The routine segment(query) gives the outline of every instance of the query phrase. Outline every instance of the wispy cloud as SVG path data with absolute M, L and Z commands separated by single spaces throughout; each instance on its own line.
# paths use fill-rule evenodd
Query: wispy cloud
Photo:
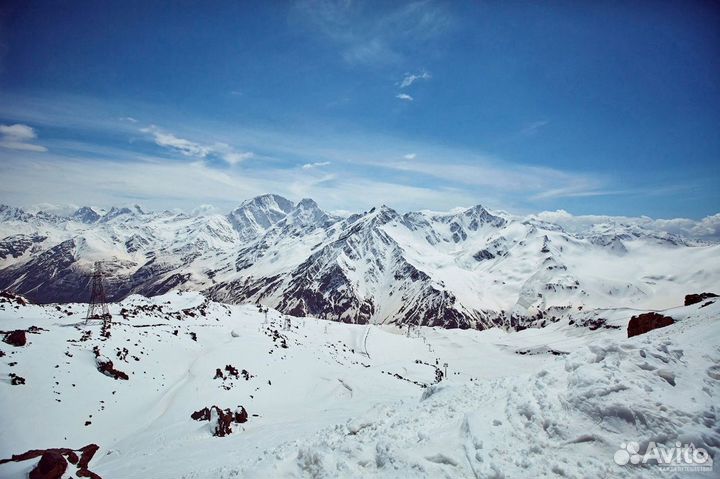
M 414 99 L 411 95 L 403 93 L 400 93 L 396 95 L 396 99 L 397 98 L 404 101 L 412 102 Z
M 386 64 L 398 62 L 405 58 L 407 49 L 416 48 L 445 31 L 453 22 L 452 16 L 443 4 L 425 0 L 412 2 L 399 6 L 391 2 L 381 3 L 384 8 L 377 8 L 368 4 L 343 0 L 306 0 L 297 3 L 291 18 L 301 24 L 309 26 L 313 33 L 319 33 L 341 47 L 341 58 L 352 64 Z
M 185 156 L 203 160 L 211 156 L 216 156 L 232 166 L 254 157 L 253 152 L 239 152 L 229 145 L 225 143 L 216 143 L 209 145 L 199 143 L 182 138 L 160 129 L 154 125 L 140 129 L 141 132 L 150 134 L 158 146 L 168 148 Z
M 21 124 L 14 124 L 10 125 L 0 125 L 0 147 L 16 150 L 20 150 L 38 152 L 46 152 L 48 148 L 31 142 L 37 138 L 37 136 L 33 128 L 27 125 Z
M 549 124 L 549 121 L 545 120 L 539 120 L 541 121 L 536 121 L 529 124 L 524 127 L 520 130 L 520 134 L 527 136 L 532 136 L 536 134 L 543 128 Z
M 212 150 L 208 147 L 199 144 L 186 139 L 180 138 L 171 133 L 164 132 L 154 125 L 140 129 L 141 132 L 148 133 L 154 138 L 154 142 L 159 146 L 172 149 L 180 153 L 185 156 L 205 159 Z
M 311 169 L 330 165 L 332 163 L 329 161 L 322 161 L 324 162 L 320 162 L 306 163 L 302 165 L 302 169 Z
M 627 181 L 597 172 L 532 166 L 489 155 L 475 148 L 470 149 L 422 140 L 412 140 L 365 131 L 352 130 L 341 134 L 321 123 L 306 122 L 299 129 L 251 127 L 236 123 L 210 122 L 146 105 L 133 112 L 134 118 L 153 118 L 156 126 L 146 126 L 120 121 L 117 114 L 109 115 L 108 111 L 129 110 L 126 105 L 103 106 L 98 100 L 73 98 L 71 102 L 52 103 L 44 99 L 31 102 L 36 110 L 23 109 L 46 128 L 65 132 L 65 138 L 54 137 L 43 142 L 51 151 L 43 154 L 0 148 L 0 161 L 3 165 L 3 194 L 7 201 L 19 204 L 34 204 L 42 202 L 85 201 L 77 192 L 87 192 L 88 176 L 99 180 L 94 203 L 107 205 L 130 195 L 142 199 L 150 207 L 183 207 L 190 211 L 204 202 L 224 206 L 257 193 L 275 191 L 293 198 L 308 196 L 324 201 L 329 209 L 364 209 L 383 200 L 400 208 L 441 208 L 480 203 L 501 208 L 530 209 L 573 205 L 572 198 L 628 193 L 641 194 Z M 194 191 L 181 199 L 177 189 L 159 189 L 153 179 L 162 175 Z M 0 112 L 7 118 L 19 119 L 4 111 L 8 107 L 0 102 Z M 68 178 L 75 173 L 79 175 L 57 185 L 57 175 Z M 85 105 L 85 113 L 72 109 L 72 105 Z M 331 162 L 335 174 L 327 173 Z M 264 161 L 246 161 L 255 157 Z M 178 157 L 193 161 L 177 161 Z
M 428 73 L 424 71 L 423 72 L 415 74 L 406 73 L 399 85 L 401 89 L 411 86 L 414 83 L 419 80 L 429 80 L 432 76 Z

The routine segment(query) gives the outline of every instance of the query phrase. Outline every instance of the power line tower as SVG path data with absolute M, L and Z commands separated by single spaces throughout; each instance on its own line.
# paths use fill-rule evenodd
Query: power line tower
M 94 269 L 91 282 L 91 295 L 86 318 L 86 323 L 92 319 L 99 319 L 103 320 L 103 328 L 109 328 L 111 317 L 107 303 L 103 281 L 104 275 L 101 262 L 97 260 L 94 264 Z

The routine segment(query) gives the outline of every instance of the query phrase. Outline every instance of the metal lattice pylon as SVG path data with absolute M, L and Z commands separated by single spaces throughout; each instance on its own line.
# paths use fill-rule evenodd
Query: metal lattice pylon
M 91 319 L 101 319 L 105 322 L 111 319 L 107 303 L 103 281 L 104 275 L 101 262 L 97 261 L 94 265 L 94 269 L 91 282 L 91 295 L 86 318 L 86 322 Z

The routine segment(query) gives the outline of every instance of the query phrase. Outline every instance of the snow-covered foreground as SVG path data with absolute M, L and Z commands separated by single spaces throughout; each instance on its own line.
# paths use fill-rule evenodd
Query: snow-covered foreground
M 20 348 L 1 342 L 0 407 L 3 417 L 0 433 L 0 459 L 32 449 L 100 445 L 89 469 L 105 478 L 331 477 L 673 477 L 656 466 L 621 466 L 612 461 L 622 442 L 693 443 L 717 458 L 720 451 L 719 398 L 720 386 L 720 300 L 666 311 L 677 323 L 628 340 L 626 325 L 634 310 L 587 311 L 571 325 L 568 317 L 544 328 L 518 332 L 429 329 L 407 332 L 388 327 L 351 325 L 294 317 L 288 329 L 283 316 L 272 310 L 265 315 L 254 306 L 229 306 L 208 302 L 197 293 L 172 293 L 150 299 L 134 296 L 111 308 L 114 318 L 109 339 L 102 336 L 100 324 L 83 325 L 84 305 L 32 306 L 0 305 L 0 330 L 8 331 L 36 326 L 43 329 L 27 335 L 28 343 Z M 242 405 L 249 414 L 248 422 L 232 425 L 232 435 L 213 438 L 211 424 L 190 419 L 192 412 L 215 405 L 233 410 Z M 0 477 L 25 477 L 38 459 L 0 465 Z M 96 348 L 130 379 L 114 379 L 97 371 Z M 603 317 L 605 326 L 595 330 L 577 324 Z M 437 370 L 442 370 L 448 362 L 448 377 L 436 385 Z M 25 384 L 11 385 L 11 373 L 25 379 Z

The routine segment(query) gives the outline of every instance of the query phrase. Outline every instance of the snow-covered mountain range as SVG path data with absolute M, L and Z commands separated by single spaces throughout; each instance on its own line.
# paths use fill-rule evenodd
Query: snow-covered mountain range
M 0 205 L 0 288 L 20 293 L 39 303 L 88 301 L 90 273 L 94 262 L 103 260 L 109 300 L 119 300 L 135 292 L 149 297 L 175 289 L 200 291 L 212 299 L 228 303 L 258 302 L 295 316 L 312 316 L 351 323 L 393 323 L 482 329 L 495 325 L 518 327 L 549 321 L 570 309 L 630 307 L 649 309 L 673 307 L 686 294 L 713 289 L 720 281 L 720 246 L 646 228 L 642 224 L 611 220 L 570 232 L 537 216 L 522 217 L 477 206 L 443 213 L 426 211 L 400 213 L 385 205 L 343 218 L 324 211 L 310 198 L 295 203 L 277 195 L 264 195 L 248 200 L 227 214 L 188 214 L 174 211 L 148 212 L 137 206 L 101 210 L 85 206 L 68 217 Z

